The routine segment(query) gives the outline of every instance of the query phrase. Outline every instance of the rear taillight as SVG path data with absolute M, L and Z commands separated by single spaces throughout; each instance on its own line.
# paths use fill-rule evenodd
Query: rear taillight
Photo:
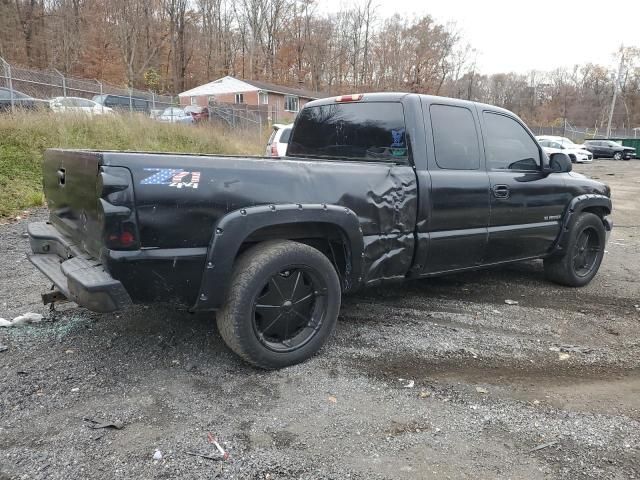
M 271 156 L 273 157 L 277 157 L 279 156 L 277 148 L 277 146 L 276 142 L 275 142 L 271 144 Z
M 137 241 L 134 233 L 128 230 L 124 230 L 119 233 L 110 233 L 107 238 L 107 247 L 111 249 L 128 249 L 132 247 L 137 245 Z
M 101 221 L 105 248 L 116 250 L 133 250 L 140 248 L 140 241 L 138 233 L 137 221 L 134 209 L 135 202 L 131 175 L 128 169 L 121 167 L 114 167 L 102 166 L 99 174 L 98 183 L 98 216 Z

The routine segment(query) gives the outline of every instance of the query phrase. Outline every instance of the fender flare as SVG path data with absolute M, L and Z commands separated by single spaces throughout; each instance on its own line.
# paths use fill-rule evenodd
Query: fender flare
M 610 215 L 612 208 L 612 203 L 610 198 L 604 195 L 596 194 L 583 194 L 572 199 L 566 209 L 561 222 L 561 230 L 552 250 L 552 254 L 556 254 L 564 252 L 571 228 L 580 214 L 586 209 L 594 207 L 604 208 L 606 215 Z M 611 222 L 605 222 L 605 228 L 610 230 L 612 226 Z
M 364 247 L 362 231 L 358 217 L 351 209 L 335 205 L 323 204 L 279 204 L 248 207 L 233 211 L 220 218 L 214 228 L 207 254 L 198 296 L 192 310 L 215 310 L 221 307 L 225 299 L 235 260 L 242 244 L 251 234 L 264 227 L 305 222 L 330 224 L 339 228 L 343 234 L 345 242 L 349 250 L 350 263 L 347 267 L 343 284 L 350 290 L 361 283 L 361 277 Z

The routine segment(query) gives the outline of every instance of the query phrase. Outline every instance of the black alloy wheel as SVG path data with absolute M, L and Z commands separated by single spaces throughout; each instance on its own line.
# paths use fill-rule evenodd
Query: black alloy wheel
M 572 260 L 575 273 L 578 277 L 587 277 L 596 267 L 600 255 L 604 247 L 600 242 L 600 238 L 598 232 L 592 227 L 586 227 L 579 235 L 575 243 Z
M 341 283 L 334 265 L 322 252 L 308 245 L 288 240 L 272 240 L 260 243 L 248 249 L 237 259 L 229 285 L 227 297 L 223 308 L 216 314 L 219 331 L 225 342 L 234 352 L 253 365 L 267 369 L 281 368 L 303 362 L 317 353 L 331 335 L 336 325 L 341 303 Z
M 275 352 L 292 352 L 302 347 L 309 342 L 321 327 L 327 311 L 327 287 L 323 279 L 312 270 L 304 266 L 297 265 L 288 267 L 272 276 L 266 283 L 253 303 L 253 328 L 260 342 L 267 348 Z
M 544 270 L 548 279 L 559 284 L 574 287 L 581 287 L 587 285 L 596 275 L 603 259 L 606 240 L 606 232 L 602 218 L 592 212 L 584 212 L 576 219 L 571 228 L 564 248 L 560 254 L 556 254 L 544 259 Z

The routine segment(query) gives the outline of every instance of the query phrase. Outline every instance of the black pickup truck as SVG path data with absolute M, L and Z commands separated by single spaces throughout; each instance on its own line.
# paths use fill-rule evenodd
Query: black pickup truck
M 594 277 L 602 261 L 607 234 L 612 229 L 610 190 L 606 185 L 573 172 L 569 158 L 560 152 L 548 158 L 524 123 L 515 115 L 497 107 L 458 100 L 413 94 L 386 93 L 343 96 L 311 102 L 297 115 L 286 157 L 272 158 L 66 150 L 47 150 L 44 163 L 44 187 L 51 213 L 49 222 L 30 224 L 31 260 L 59 289 L 44 299 L 50 301 L 64 297 L 94 311 L 109 312 L 142 302 L 172 302 L 186 305 L 194 311 L 215 311 L 220 333 L 230 348 L 252 364 L 265 368 L 278 368 L 306 360 L 320 349 L 336 325 L 343 293 L 383 282 L 427 277 L 542 257 L 548 279 L 567 286 L 584 286 Z

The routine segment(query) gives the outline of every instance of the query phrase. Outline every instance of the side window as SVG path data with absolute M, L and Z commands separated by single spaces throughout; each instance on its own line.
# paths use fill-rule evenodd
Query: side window
M 485 152 L 488 168 L 500 170 L 540 170 L 540 154 L 537 145 L 524 128 L 515 120 L 507 116 L 489 112 L 484 112 L 484 122 L 486 127 L 485 138 Z
M 432 105 L 430 109 L 435 151 L 435 159 L 438 166 L 443 169 L 470 170 L 478 170 L 480 163 L 480 156 L 477 132 L 473 115 L 467 108 L 442 105 Z

